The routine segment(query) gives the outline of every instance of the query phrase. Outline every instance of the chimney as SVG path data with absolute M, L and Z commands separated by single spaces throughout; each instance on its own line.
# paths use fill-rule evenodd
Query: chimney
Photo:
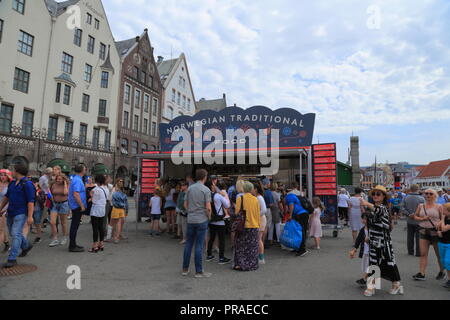
M 136 36 L 136 42 L 139 42 L 140 38 L 140 36 Z
M 148 32 L 148 28 L 146 28 L 145 27 L 144 32 Z
M 165 57 L 161 56 L 156 57 L 158 58 L 157 63 L 159 63 L 163 61 L 165 59 L 163 58 Z
M 226 100 L 226 95 L 227 94 L 223 93 L 223 99 Z

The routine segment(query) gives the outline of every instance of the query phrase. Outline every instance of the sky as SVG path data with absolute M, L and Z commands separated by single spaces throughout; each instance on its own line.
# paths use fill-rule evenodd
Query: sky
M 392 162 L 407 161 L 414 164 L 426 164 L 432 161 L 450 158 L 449 134 L 450 106 L 450 0 L 276 0 L 240 1 L 234 0 L 103 0 L 105 8 L 116 41 L 136 37 L 147 27 L 156 56 L 163 56 L 167 59 L 178 57 L 181 52 L 185 53 L 196 100 L 221 98 L 224 92 L 227 96 L 227 104 L 246 108 L 256 105 L 263 105 L 273 109 L 285 107 L 295 108 L 302 113 L 317 113 L 313 143 L 337 142 L 339 161 L 347 162 L 349 142 L 352 133 L 360 138 L 360 161 L 362 166 L 371 165 L 376 157 L 378 162 Z

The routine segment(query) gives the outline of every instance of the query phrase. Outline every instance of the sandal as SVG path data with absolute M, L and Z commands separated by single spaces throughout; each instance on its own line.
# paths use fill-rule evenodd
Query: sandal
M 364 292 L 364 296 L 369 297 L 373 296 L 375 293 L 375 289 L 366 289 Z
M 90 253 L 96 253 L 100 250 L 99 249 L 98 247 L 93 247 L 95 248 L 91 248 L 91 249 L 87 251 Z
M 233 270 L 238 271 L 242 271 L 241 267 L 239 266 L 235 266 L 234 265 Z

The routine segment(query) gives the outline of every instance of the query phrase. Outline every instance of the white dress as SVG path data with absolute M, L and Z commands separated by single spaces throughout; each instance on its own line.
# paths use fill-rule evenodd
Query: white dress
M 359 197 L 351 197 L 350 200 L 351 206 L 352 206 L 349 213 L 349 221 L 350 227 L 352 231 L 359 231 L 362 229 L 363 225 L 361 219 L 362 209 L 360 201 L 363 198 Z

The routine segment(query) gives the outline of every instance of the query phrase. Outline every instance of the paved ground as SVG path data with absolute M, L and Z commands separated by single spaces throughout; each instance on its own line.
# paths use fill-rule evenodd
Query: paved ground
M 434 252 L 430 257 L 428 280 L 424 282 L 416 282 L 410 277 L 418 271 L 418 258 L 406 255 L 404 223 L 402 220 L 393 232 L 394 246 L 406 295 L 392 297 L 386 292 L 390 285 L 386 280 L 382 282 L 383 289 L 373 298 L 362 297 L 362 290 L 354 282 L 360 275 L 360 259 L 351 260 L 346 256 L 351 246 L 351 235 L 348 229 L 340 233 L 338 238 L 333 238 L 330 231 L 325 231 L 320 252 L 314 251 L 302 258 L 296 257 L 290 253 L 279 248 L 272 248 L 266 251 L 267 264 L 262 266 L 257 271 L 245 273 L 232 271 L 229 266 L 221 266 L 214 262 L 206 263 L 205 270 L 214 273 L 210 279 L 196 279 L 192 276 L 184 277 L 180 275 L 183 246 L 166 235 L 154 239 L 147 235 L 148 223 L 139 223 L 137 236 L 134 223 L 129 223 L 129 240 L 118 245 L 108 244 L 104 252 L 95 254 L 87 253 L 68 253 L 65 247 L 48 248 L 50 240 L 47 233 L 42 243 L 37 245 L 22 262 L 38 265 L 38 270 L 32 273 L 16 277 L 0 278 L 0 299 L 197 299 L 284 299 L 450 299 L 450 291 L 442 287 L 442 283 L 434 279 L 438 271 Z M 81 290 L 68 290 L 66 286 L 68 275 L 65 271 L 69 265 L 78 265 L 81 269 Z M 90 245 L 91 233 L 90 225 L 86 223 L 79 228 L 79 243 L 87 247 Z M 1 254 L 0 259 L 5 260 L 6 256 Z

